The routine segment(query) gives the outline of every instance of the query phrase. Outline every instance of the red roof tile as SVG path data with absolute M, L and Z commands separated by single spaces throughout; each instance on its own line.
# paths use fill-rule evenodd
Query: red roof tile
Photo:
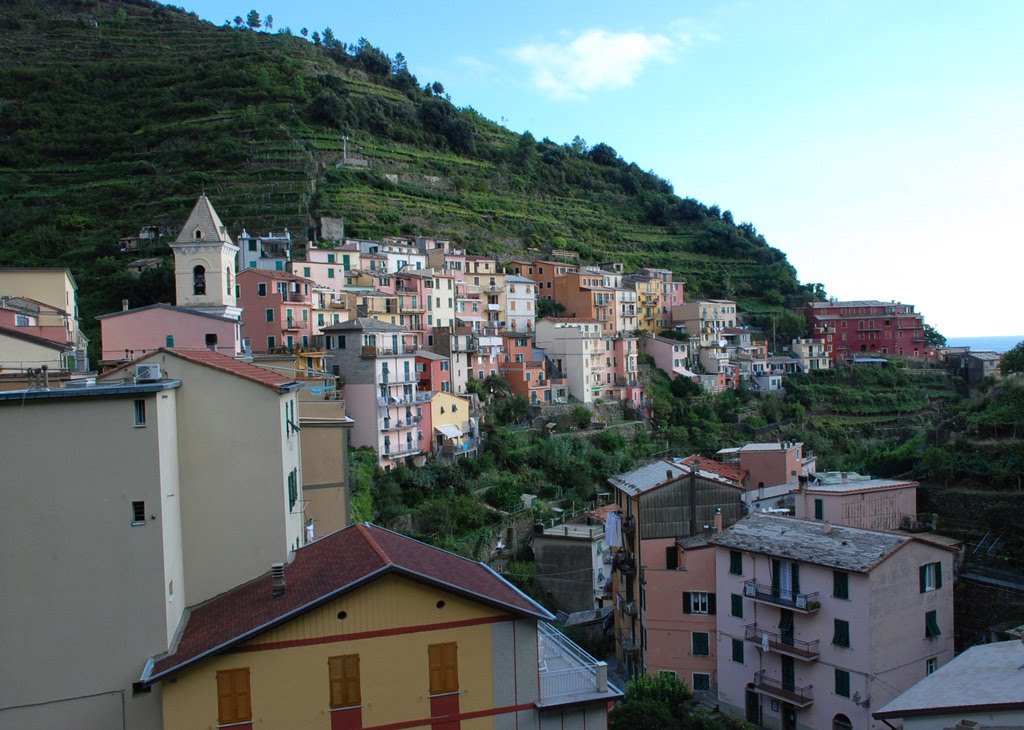
M 297 382 L 268 369 L 237 360 L 235 358 L 205 349 L 173 349 L 161 348 L 153 352 L 105 372 L 102 377 L 107 378 L 113 373 L 121 371 L 158 353 L 168 354 L 198 364 L 243 378 L 281 392 L 287 385 Z
M 681 463 L 691 467 L 696 467 L 701 470 L 713 473 L 724 478 L 742 485 L 742 483 L 747 474 L 747 470 L 694 454 L 681 460 Z
M 297 550 L 293 562 L 285 566 L 286 593 L 274 598 L 270 572 L 188 610 L 184 629 L 170 654 L 154 659 L 144 672 L 142 682 L 152 682 L 210 655 L 218 653 L 294 618 L 296 614 L 307 611 L 389 573 L 396 573 L 517 614 L 548 620 L 553 618 L 550 613 L 520 592 L 484 565 L 374 525 L 360 523 L 344 529 Z

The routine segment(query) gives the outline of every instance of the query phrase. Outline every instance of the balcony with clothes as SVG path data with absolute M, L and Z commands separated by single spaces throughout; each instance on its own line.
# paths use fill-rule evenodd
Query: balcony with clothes
M 791 705 L 799 709 L 810 707 L 813 703 L 813 685 L 797 686 L 792 675 L 787 675 L 785 668 L 781 679 L 773 677 L 764 669 L 755 674 L 752 688 L 754 692 Z
M 775 631 L 764 628 L 755 623 L 744 626 L 745 640 L 761 647 L 763 653 L 773 652 L 808 662 L 816 661 L 820 657 L 819 640 L 807 641 L 796 639 L 793 634 L 793 624 L 790 619 L 788 626 L 784 626 L 781 631 Z
M 613 701 L 623 697 L 622 691 L 607 681 L 607 663 L 597 660 L 550 624 L 538 622 L 538 654 L 540 685 L 540 697 L 537 703 L 538 709 L 556 708 L 566 705 L 605 700 Z

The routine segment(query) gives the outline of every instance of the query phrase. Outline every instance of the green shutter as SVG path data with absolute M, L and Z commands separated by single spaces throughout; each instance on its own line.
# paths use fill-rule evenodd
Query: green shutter
M 732 661 L 742 664 L 744 663 L 744 648 L 743 641 L 735 638 L 732 641 Z
M 165 346 L 168 348 L 174 348 L 174 335 L 165 335 Z
M 742 562 L 742 553 L 738 551 L 730 551 L 730 574 L 738 575 L 742 575 L 743 571 Z
M 942 586 L 942 569 L 941 562 L 937 562 L 933 564 L 934 566 L 934 571 L 935 585 L 936 589 L 940 589 Z
M 835 669 L 835 693 L 840 696 L 846 697 L 850 697 L 850 677 L 849 672 L 841 669 Z
M 941 633 L 937 620 L 937 610 L 933 610 L 926 613 L 926 638 L 933 638 L 939 636 Z
M 927 565 L 919 566 L 919 592 L 924 593 L 926 590 L 926 575 Z
M 708 633 L 702 632 L 692 632 L 692 651 L 693 655 L 705 656 L 709 656 L 709 637 Z
M 780 561 L 776 559 L 772 559 L 771 564 L 772 594 L 774 596 L 779 596 L 780 592 L 780 573 L 781 565 Z
M 716 609 L 717 597 L 715 593 L 709 593 L 707 598 L 708 602 L 708 615 L 716 615 Z
M 683 610 L 684 614 L 688 614 L 692 613 L 692 600 L 690 592 L 684 592 L 683 597 Z
M 839 599 L 849 599 L 849 576 L 847 573 L 839 571 L 833 571 L 834 578 L 833 597 Z
M 814 499 L 814 515 L 816 520 L 823 520 L 823 499 Z
M 732 594 L 731 599 L 731 615 L 739 618 L 743 618 L 743 596 L 739 594 Z
M 848 648 L 850 644 L 849 624 L 846 620 L 834 619 L 834 634 L 832 642 L 834 645 Z
M 793 561 L 792 566 L 792 592 L 795 594 L 800 592 L 799 569 L 799 564 Z

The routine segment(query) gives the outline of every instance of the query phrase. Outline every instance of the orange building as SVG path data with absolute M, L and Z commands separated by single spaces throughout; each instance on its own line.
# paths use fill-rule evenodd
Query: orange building
M 585 271 L 567 273 L 554 279 L 553 299 L 565 307 L 566 317 L 597 320 L 601 325 L 602 334 L 615 334 L 619 329 L 619 319 L 616 304 L 616 289 L 606 286 L 604 278 L 601 274 Z
M 293 561 L 187 611 L 182 630 L 171 652 L 148 660 L 138 687 L 161 686 L 165 728 L 241 728 L 342 730 L 416 728 L 449 730 L 518 727 L 606 727 L 607 704 L 622 694 L 607 681 L 605 668 L 543 622 L 553 616 L 485 566 L 376 526 L 358 523 L 297 550 Z
M 543 260 L 532 261 L 524 259 L 512 259 L 508 264 L 515 274 L 529 278 L 537 283 L 537 298 L 554 299 L 554 281 L 558 278 L 567 274 L 576 272 L 580 269 L 578 265 L 555 261 Z

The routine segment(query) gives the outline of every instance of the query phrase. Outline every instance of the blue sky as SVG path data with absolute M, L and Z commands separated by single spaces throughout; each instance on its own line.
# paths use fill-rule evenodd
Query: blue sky
M 575 136 L 613 146 L 621 156 L 672 181 L 677 193 L 731 210 L 737 221 L 749 221 L 796 266 L 802 281 L 822 281 L 833 297 L 909 301 L 946 336 L 1024 335 L 1024 320 L 1016 294 L 1024 269 L 1023 235 L 1018 222 L 1024 179 L 1024 2 L 658 2 L 505 2 L 275 3 L 254 7 L 275 17 L 275 27 L 331 29 L 340 40 L 354 41 L 363 35 L 391 55 L 401 50 L 421 82 L 440 80 L 457 105 L 471 107 L 512 129 L 567 143 Z M 184 7 L 217 24 L 250 9 L 219 0 L 190 0 Z

